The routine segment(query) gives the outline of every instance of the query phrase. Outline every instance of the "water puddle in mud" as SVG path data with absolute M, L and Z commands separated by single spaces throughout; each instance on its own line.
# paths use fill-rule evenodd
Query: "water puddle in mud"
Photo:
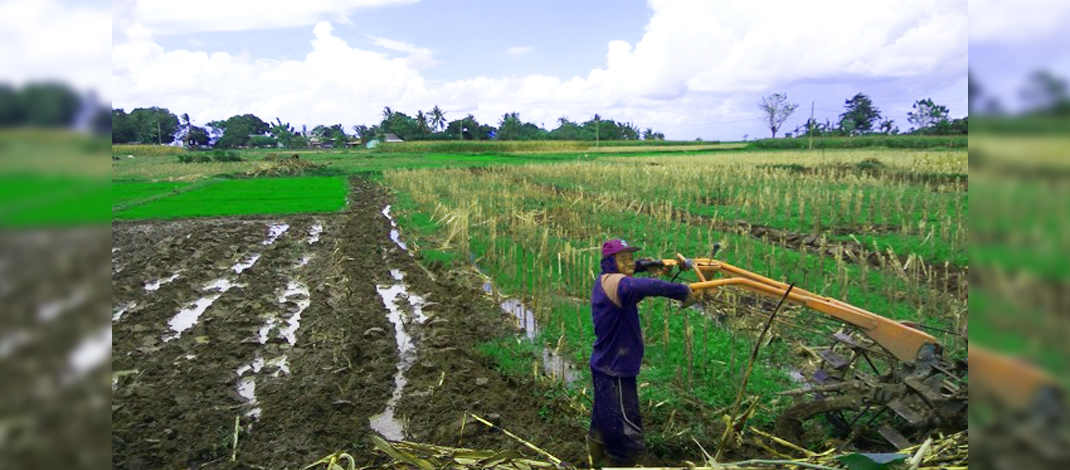
M 288 356 L 283 355 L 276 358 L 267 361 L 265 365 L 270 366 L 277 368 L 272 374 L 273 377 L 278 377 L 282 374 L 290 375 L 291 373 L 288 363 Z
M 92 370 L 110 360 L 112 344 L 112 330 L 110 325 L 86 337 L 82 341 L 68 356 L 68 369 L 63 378 L 65 385 L 81 380 Z
M 411 335 L 405 327 L 414 323 L 423 324 L 428 318 L 422 311 L 427 302 L 423 297 L 408 293 L 408 288 L 402 281 L 406 275 L 398 269 L 391 269 L 391 277 L 400 283 L 389 285 L 378 285 L 376 288 L 388 311 L 387 317 L 395 327 L 395 337 L 399 354 L 399 360 L 396 366 L 395 386 L 384 412 L 370 418 L 370 427 L 387 439 L 395 441 L 405 439 L 405 425 L 395 417 L 396 405 L 402 396 L 404 387 L 408 384 L 405 373 L 411 368 L 417 357 L 415 344 Z
M 152 292 L 158 290 L 161 286 L 172 282 L 181 276 L 177 273 L 167 278 L 162 278 L 155 281 L 147 282 L 144 283 L 144 290 L 148 292 Z
M 396 222 L 390 214 L 391 206 L 387 205 L 381 212 L 389 221 L 392 227 L 393 227 L 390 232 L 390 239 L 403 250 L 407 252 L 412 256 L 413 254 L 409 251 L 406 243 L 401 240 L 400 233 L 397 228 L 398 226 Z
M 391 205 L 387 205 L 381 212 L 390 222 L 392 227 L 397 227 L 396 221 L 394 220 L 390 214 L 391 210 Z
M 255 394 L 256 386 L 256 382 L 255 377 L 252 376 L 248 377 L 241 377 L 238 382 L 237 389 L 238 394 L 244 399 L 246 405 L 254 408 L 246 412 L 246 416 L 258 421 L 263 410 L 255 405 L 259 404 Z
M 308 287 L 302 283 L 290 280 L 286 289 L 278 298 L 280 304 L 285 304 L 293 301 L 296 305 L 296 309 L 286 321 L 287 326 L 280 331 L 281 336 L 285 338 L 290 345 L 296 345 L 296 332 L 300 326 L 301 315 L 311 304 L 310 292 Z
M 261 255 L 259 254 L 254 254 L 247 257 L 243 260 L 236 263 L 231 268 L 236 274 L 240 274 L 244 271 L 250 268 L 260 259 Z
M 287 232 L 290 227 L 289 225 L 284 223 L 269 225 L 268 234 L 268 238 L 261 243 L 266 246 L 273 244 L 280 236 Z
M 278 328 L 278 335 L 287 341 L 291 346 L 296 344 L 296 333 L 300 326 L 301 315 L 311 304 L 310 292 L 308 286 L 296 280 L 290 280 L 283 292 L 279 294 L 277 299 L 278 303 L 284 306 L 292 302 L 296 307 L 289 311 L 290 315 L 285 321 L 286 326 L 281 327 L 280 318 L 273 314 L 267 318 L 258 330 L 258 340 L 260 344 L 266 344 L 270 339 L 272 330 Z
M 541 330 L 536 320 L 534 312 L 530 310 L 519 300 L 510 298 L 500 303 L 501 310 L 514 318 L 518 327 L 529 341 L 536 340 Z M 575 365 L 550 348 L 543 348 L 542 355 L 543 372 L 549 377 L 571 383 L 579 379 L 580 375 Z M 493 294 L 493 286 L 489 281 L 484 283 L 483 290 L 489 294 Z
M 125 314 L 132 309 L 137 305 L 136 301 L 132 301 L 123 305 L 113 312 L 112 322 L 118 322 L 123 316 Z
M 311 304 L 310 292 L 307 285 L 299 281 L 291 279 L 284 290 L 278 294 L 277 301 L 282 306 L 294 305 L 288 308 L 289 317 L 285 319 L 284 325 L 278 316 L 273 315 L 267 318 L 264 324 L 258 329 L 258 339 L 260 344 L 266 344 L 270 338 L 272 330 L 278 328 L 278 336 L 285 339 L 291 346 L 296 344 L 296 333 L 300 326 L 301 315 Z M 270 375 L 275 378 L 291 374 L 287 354 L 266 360 L 258 354 L 253 361 L 243 365 L 236 370 L 238 394 L 243 398 L 246 406 L 250 408 L 244 415 L 258 422 L 262 414 L 255 395 L 256 383 L 256 376 L 263 371 L 273 370 Z M 245 427 L 251 429 L 251 423 Z
M 324 229 L 322 225 L 318 223 L 313 224 L 309 232 L 309 236 L 306 242 L 310 245 L 314 244 L 320 240 L 320 235 L 323 233 Z
M 164 336 L 163 341 L 168 342 L 181 336 L 181 333 L 189 329 L 196 324 L 199 318 L 221 295 L 214 295 L 198 299 L 175 315 L 168 323 L 174 333 Z
M 407 245 L 400 239 L 400 234 L 398 230 L 392 228 L 390 235 L 391 240 L 395 242 L 402 250 L 408 251 Z
M 167 342 L 179 338 L 183 332 L 193 327 L 197 322 L 200 316 L 226 292 L 235 287 L 244 287 L 244 285 L 234 283 L 226 279 L 218 279 L 202 287 L 202 291 L 214 290 L 219 293 L 200 298 L 189 304 L 170 319 L 168 323 L 173 333 L 163 336 L 163 341 Z
M 244 365 L 235 371 L 239 377 L 250 371 L 254 373 L 259 373 L 265 365 L 265 360 L 261 357 L 257 357 L 252 363 Z
M 256 377 L 261 371 L 271 368 L 275 369 L 271 375 L 276 378 L 283 374 L 290 375 L 291 372 L 288 365 L 288 358 L 285 354 L 274 359 L 266 360 L 262 357 L 258 356 L 250 363 L 243 365 L 235 371 L 238 378 L 236 388 L 238 395 L 242 397 L 245 405 L 252 408 L 245 415 L 258 421 L 263 411 L 258 405 L 255 392 L 256 388 Z
M 539 329 L 532 311 L 527 309 L 522 302 L 516 299 L 508 299 L 500 304 L 501 310 L 513 316 L 517 324 L 518 328 L 524 332 L 527 339 L 534 340 L 539 333 Z
M 560 380 L 567 384 L 570 384 L 580 379 L 580 373 L 572 363 L 562 356 L 548 348 L 544 348 L 542 354 L 543 370 L 545 374 L 555 380 Z
M 38 320 L 42 322 L 50 322 L 55 320 L 64 314 L 74 310 L 85 302 L 88 298 L 88 290 L 84 287 L 80 287 L 75 289 L 69 297 L 49 302 L 39 306 L 36 312 Z

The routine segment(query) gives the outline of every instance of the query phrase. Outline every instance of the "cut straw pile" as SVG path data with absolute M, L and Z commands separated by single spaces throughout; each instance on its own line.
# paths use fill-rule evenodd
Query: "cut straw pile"
M 320 170 L 327 167 L 323 164 L 319 164 L 306 160 L 300 159 L 296 154 L 291 157 L 275 159 L 265 159 L 268 163 L 262 164 L 258 168 L 244 172 L 247 177 L 273 176 L 292 176 Z
M 921 444 L 901 450 L 894 463 L 884 466 L 850 464 L 850 458 L 858 454 L 838 452 L 834 449 L 817 453 L 751 427 L 747 442 L 767 451 L 772 459 L 758 459 L 729 463 L 718 463 L 700 446 L 706 459 L 701 465 L 686 460 L 681 467 L 646 467 L 650 470 L 676 468 L 694 470 L 742 470 L 799 469 L 829 470 L 834 469 L 879 468 L 921 470 L 964 470 L 968 468 L 968 433 L 964 432 L 929 440 Z M 388 442 L 377 436 L 372 437 L 376 449 L 392 459 L 388 463 L 368 468 L 400 470 L 462 470 L 490 468 L 512 470 L 569 469 L 576 468 L 506 430 L 498 429 L 538 454 L 540 458 L 527 458 L 516 450 L 496 451 L 483 451 L 408 442 Z M 355 459 L 346 453 L 335 453 L 308 466 L 303 470 L 356 470 Z M 467 415 L 489 427 L 497 427 L 475 415 Z

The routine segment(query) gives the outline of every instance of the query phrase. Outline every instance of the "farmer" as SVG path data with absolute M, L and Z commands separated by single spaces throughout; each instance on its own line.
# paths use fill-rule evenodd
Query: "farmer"
M 636 264 L 633 253 L 639 249 L 620 239 L 605 241 L 602 247 L 601 274 L 595 283 L 592 294 L 592 318 L 596 337 L 590 361 L 594 388 L 594 404 L 591 423 L 587 439 L 591 457 L 597 462 L 605 457 L 610 466 L 631 466 L 646 453 L 646 448 L 643 439 L 636 380 L 644 353 L 643 338 L 637 305 L 641 300 L 652 296 L 673 298 L 682 302 L 683 307 L 695 304 L 695 296 L 689 286 L 650 278 L 636 278 L 631 276 L 638 271 L 650 271 L 653 275 L 663 274 L 668 269 L 657 261 L 645 259 Z

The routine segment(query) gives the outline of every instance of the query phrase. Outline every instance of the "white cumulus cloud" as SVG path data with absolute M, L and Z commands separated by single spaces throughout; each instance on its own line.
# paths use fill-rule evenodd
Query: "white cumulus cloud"
M 167 51 L 154 42 L 150 30 L 136 23 L 127 33 L 128 42 L 113 47 L 113 83 L 116 90 L 123 90 L 114 101 L 114 106 L 129 108 L 152 105 L 166 106 L 176 112 L 188 112 L 195 121 L 204 122 L 250 112 L 269 120 L 275 117 L 298 122 L 325 122 L 353 124 L 373 118 L 384 104 L 398 101 L 413 93 L 422 93 L 423 81 L 416 68 L 405 59 L 391 58 L 384 54 L 352 48 L 333 34 L 330 23 L 322 22 L 313 27 L 312 51 L 300 60 L 277 61 L 223 53 L 180 50 Z
M 60 80 L 84 91 L 93 90 L 106 100 L 109 95 L 109 70 L 107 58 L 111 44 L 110 31 L 111 15 L 107 9 L 62 5 L 54 0 L 20 1 L 0 1 L 0 64 L 0 81 L 20 84 L 27 81 Z
M 970 21 L 969 36 L 971 41 L 977 43 L 1022 44 L 1045 38 L 1059 31 L 1065 31 L 1065 27 L 1070 25 L 1070 2 L 1063 0 L 969 0 Z
M 406 60 L 415 67 L 421 69 L 433 67 L 441 62 L 433 58 L 433 52 L 431 49 L 418 47 L 411 44 L 400 41 L 368 35 L 373 40 L 373 44 L 386 49 L 395 51 L 408 53 Z
M 428 47 L 370 35 L 374 45 L 388 52 L 361 50 L 333 34 L 331 23 L 317 22 L 309 54 L 297 60 L 278 61 L 202 51 L 165 50 L 151 39 L 164 20 L 135 23 L 122 32 L 128 40 L 113 46 L 114 88 L 120 91 L 115 106 L 161 105 L 203 120 L 250 112 L 269 120 L 275 117 L 311 125 L 340 122 L 346 125 L 377 122 L 383 106 L 410 114 L 439 105 L 451 120 L 472 113 L 482 122 L 496 123 L 504 112 L 520 112 L 523 120 L 553 128 L 559 116 L 582 122 L 594 114 L 664 131 L 669 138 L 693 138 L 725 123 L 756 135 L 761 128 L 755 103 L 761 95 L 806 86 L 832 90 L 824 106 L 840 106 L 847 83 L 852 95 L 866 85 L 907 89 L 919 96 L 904 97 L 894 103 L 877 102 L 884 109 L 906 109 L 915 100 L 956 85 L 967 73 L 969 26 L 966 3 L 958 0 L 887 0 L 883 1 L 829 0 L 816 4 L 767 0 L 649 0 L 652 15 L 640 40 L 633 44 L 617 40 L 607 43 L 604 62 L 584 76 L 562 77 L 534 74 L 524 77 L 487 77 L 475 70 L 471 77 L 446 82 L 425 80 L 421 71 L 438 63 Z M 508 56 L 528 54 L 530 45 L 507 49 Z M 962 89 L 962 103 L 946 103 L 965 110 L 966 91 Z M 791 96 L 795 99 L 823 101 L 821 96 Z M 325 2 L 351 5 L 375 2 Z

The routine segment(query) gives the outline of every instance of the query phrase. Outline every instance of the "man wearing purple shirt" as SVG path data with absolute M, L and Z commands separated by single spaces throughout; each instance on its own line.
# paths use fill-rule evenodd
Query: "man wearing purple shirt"
M 601 274 L 595 283 L 592 294 L 592 318 L 596 337 L 590 361 L 594 386 L 594 404 L 588 442 L 591 455 L 596 461 L 605 456 L 610 466 L 631 466 L 647 452 L 643 439 L 636 380 L 644 353 L 644 346 L 637 304 L 648 296 L 667 297 L 681 301 L 683 306 L 691 306 L 695 301 L 694 294 L 686 284 L 673 283 L 651 278 L 636 278 L 631 275 L 643 270 L 660 271 L 663 267 L 657 261 L 645 260 L 637 265 L 632 254 L 640 248 L 630 246 L 624 240 L 616 239 L 605 242 L 602 247 Z

